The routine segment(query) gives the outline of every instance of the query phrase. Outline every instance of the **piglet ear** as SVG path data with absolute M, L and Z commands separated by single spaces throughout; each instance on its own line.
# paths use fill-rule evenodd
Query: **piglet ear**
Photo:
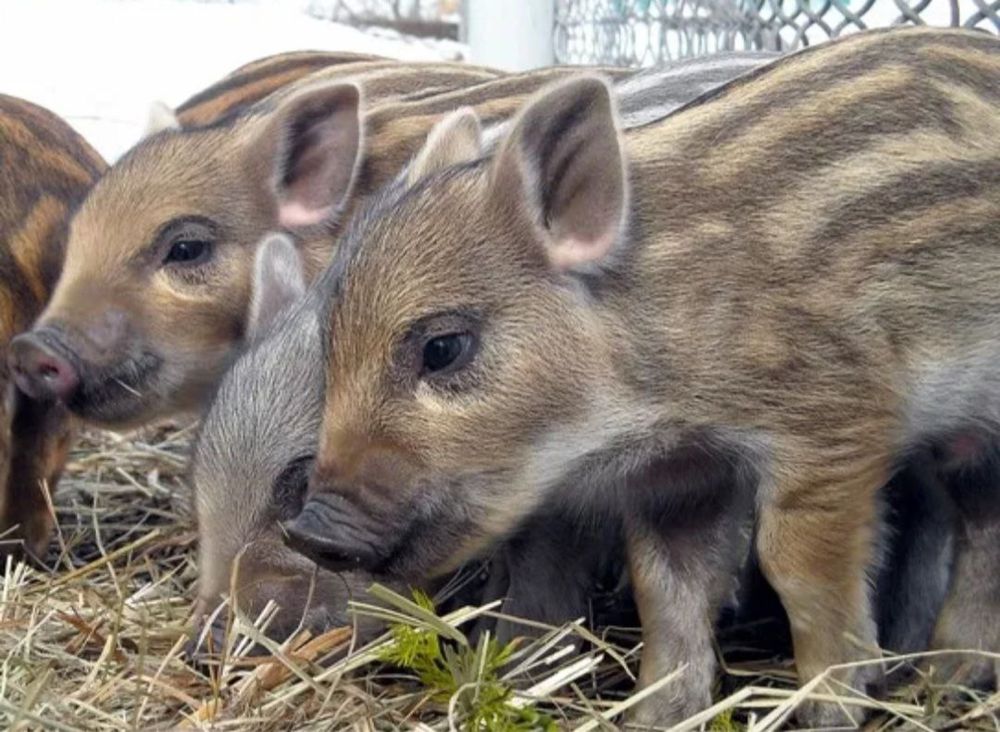
M 267 236 L 259 243 L 255 259 L 251 302 L 247 330 L 247 340 L 252 341 L 257 339 L 279 315 L 304 295 L 306 289 L 301 258 L 291 238 L 285 234 L 275 233 Z
M 492 185 L 499 201 L 517 202 L 544 232 L 550 263 L 558 270 L 584 270 L 599 264 L 611 254 L 622 232 L 627 206 L 627 187 L 624 159 L 611 93 L 605 81 L 597 77 L 583 76 L 545 88 L 524 108 L 500 148 L 494 161 Z
M 178 130 L 182 128 L 174 110 L 165 103 L 161 101 L 154 101 L 150 106 L 147 115 L 147 121 L 143 136 L 145 138 L 166 130 Z
M 479 119 L 474 110 L 468 107 L 463 107 L 447 115 L 433 127 L 424 145 L 407 170 L 407 181 L 410 185 L 431 174 L 451 166 L 474 160 L 482 155 L 481 128 Z
M 294 229 L 322 224 L 334 218 L 351 190 L 358 163 L 361 146 L 360 91 L 354 84 L 338 83 L 313 87 L 297 93 L 279 106 L 266 126 L 257 147 L 271 154 L 271 181 L 277 205 L 278 224 L 285 228 Z

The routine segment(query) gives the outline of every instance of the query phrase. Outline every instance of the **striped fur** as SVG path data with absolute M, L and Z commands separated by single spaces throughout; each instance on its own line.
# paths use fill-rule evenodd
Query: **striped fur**
M 684 105 L 738 77 L 778 58 L 781 54 L 773 52 L 728 52 L 705 57 L 698 57 L 643 71 L 615 84 L 615 90 L 622 127 L 628 129 L 657 121 Z
M 440 93 L 459 88 L 458 84 L 467 84 L 499 78 L 500 72 L 482 67 L 444 62 L 411 63 L 368 56 L 347 54 L 297 53 L 271 57 L 242 68 L 180 105 L 176 111 L 179 123 L 186 129 L 237 123 L 240 115 L 264 113 L 289 94 L 309 85 L 348 79 L 356 80 L 364 85 L 367 97 L 372 103 Z
M 343 613 L 343 587 L 332 572 L 319 572 L 309 609 L 295 587 L 308 585 L 314 566 L 280 545 L 281 534 L 272 516 L 295 511 L 296 491 L 275 498 L 275 478 L 295 459 L 313 452 L 319 420 L 322 365 L 314 312 L 298 311 L 254 341 L 225 374 L 199 434 L 193 470 L 199 537 L 199 610 L 211 610 L 230 589 L 236 554 L 245 549 L 239 568 L 239 601 L 247 613 L 280 594 L 284 618 L 294 625 L 300 617 L 308 623 L 322 623 Z M 490 600 L 507 596 L 504 607 L 520 617 L 557 624 L 587 614 L 591 594 L 605 567 L 614 565 L 606 544 L 591 532 L 556 518 L 538 520 L 535 531 L 524 531 L 510 549 L 496 555 L 487 592 Z M 709 88 L 707 78 L 720 81 L 716 65 L 687 64 L 682 75 L 663 69 L 661 83 L 642 84 L 641 97 L 632 101 L 629 110 L 641 115 L 643 98 L 663 111 L 666 99 L 682 104 Z M 458 92 L 452 99 L 393 104 L 393 114 L 377 109 L 369 114 L 380 121 L 368 127 L 368 140 L 376 136 L 388 141 L 378 149 L 392 148 L 387 136 L 394 119 L 406 120 L 406 111 L 419 108 L 421 117 L 432 117 L 471 99 Z M 504 638 L 531 630 L 504 621 L 495 631 Z M 260 291 L 268 284 L 258 279 L 254 286 L 257 302 L 276 298 Z M 429 122 L 404 129 L 409 138 L 419 136 Z M 291 425 L 278 440 L 268 425 Z M 744 63 L 733 63 L 734 76 L 746 69 Z M 485 84 L 474 101 L 487 101 Z M 384 166 L 383 180 L 395 174 L 391 166 Z M 746 56 L 762 63 L 770 56 Z M 658 79 L 657 74 L 645 73 L 644 79 Z M 278 584 L 271 578 L 281 575 L 285 579 Z M 278 298 L 285 290 L 277 286 Z
M 0 95 L 0 389 L 3 395 L 0 405 L 0 528 L 4 550 L 20 549 L 22 541 L 30 553 L 43 554 L 53 520 L 41 489 L 43 480 L 50 491 L 55 487 L 66 458 L 71 429 L 64 407 L 30 403 L 14 389 L 7 361 L 8 344 L 14 336 L 28 329 L 46 304 L 58 278 L 63 259 L 68 218 L 106 166 L 97 153 L 62 120 L 41 107 L 13 97 Z
M 496 72 L 459 64 L 405 64 L 377 61 L 328 67 L 250 106 L 244 113 L 200 127 L 165 131 L 147 138 L 120 159 L 101 180 L 73 220 L 64 276 L 36 330 L 60 340 L 81 373 L 82 386 L 69 405 L 78 414 L 97 423 L 120 426 L 198 409 L 225 367 L 245 328 L 252 246 L 266 233 L 284 225 L 275 191 L 285 175 L 276 169 L 275 149 L 285 143 L 272 124 L 297 101 L 330 88 L 334 82 L 355 85 L 362 93 L 361 156 L 347 194 L 335 213 L 321 226 L 292 226 L 312 278 L 328 261 L 337 231 L 361 199 L 394 177 L 419 146 L 431 125 L 457 105 L 470 104 L 491 120 L 515 111 L 527 94 L 572 70 L 547 70 L 494 79 Z M 196 270 L 161 267 L 162 237 L 180 220 L 192 221 L 199 231 L 211 233 L 218 256 L 207 266 Z M 129 322 L 121 343 L 92 357 L 86 332 L 123 313 Z
M 910 29 L 864 33 L 785 57 L 702 97 L 662 120 L 621 132 L 606 85 L 591 77 L 555 85 L 526 106 L 493 155 L 467 161 L 407 187 L 402 178 L 357 214 L 320 286 L 326 298 L 327 390 L 312 496 L 298 520 L 286 527 L 296 544 L 333 567 L 358 556 L 361 567 L 411 577 L 442 571 L 510 531 L 542 505 L 624 515 L 645 641 L 641 682 L 649 684 L 683 661 L 690 665 L 678 682 L 643 703 L 638 719 L 668 725 L 708 703 L 712 676 L 711 618 L 739 554 L 732 525 L 747 492 L 711 479 L 716 465 L 737 466 L 737 486 L 751 492 L 758 514 L 756 551 L 790 618 L 799 675 L 804 682 L 834 665 L 867 656 L 875 639 L 866 579 L 876 527 L 876 496 L 911 450 L 970 434 L 995 438 L 1000 420 L 1000 40 L 982 33 Z M 446 336 L 466 359 L 437 376 L 422 348 Z M 839 705 L 810 703 L 801 710 L 807 722 L 845 723 Z M 878 678 L 877 666 L 837 670 L 836 676 L 857 689 Z
M 473 107 L 486 125 L 498 125 L 515 113 L 533 93 L 546 84 L 579 72 L 571 67 L 553 67 L 496 79 L 449 92 L 439 93 L 424 99 L 407 99 L 375 105 L 365 114 L 364 131 L 367 146 L 373 153 L 362 160 L 356 181 L 357 201 L 362 201 L 394 178 L 421 147 L 431 127 L 445 115 L 460 107 Z M 629 78 L 634 72 L 624 69 L 600 69 L 610 78 Z
M 323 69 L 339 66 L 378 61 L 379 57 L 363 54 L 344 52 L 299 51 L 272 55 L 241 66 L 216 83 L 201 91 L 180 104 L 175 110 L 179 123 L 186 127 L 204 126 L 237 115 L 277 90 L 283 88 Z

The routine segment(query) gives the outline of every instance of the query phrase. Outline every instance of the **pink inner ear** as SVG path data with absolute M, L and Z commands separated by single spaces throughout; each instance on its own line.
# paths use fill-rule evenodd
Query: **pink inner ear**
M 328 219 L 332 213 L 332 207 L 308 207 L 299 202 L 293 201 L 279 204 L 278 217 L 281 226 L 288 228 L 304 227 L 317 225 Z
M 617 238 L 617 231 L 613 229 L 594 237 L 585 239 L 571 235 L 561 237 L 552 244 L 549 250 L 549 260 L 557 270 L 569 270 L 602 260 L 609 254 Z

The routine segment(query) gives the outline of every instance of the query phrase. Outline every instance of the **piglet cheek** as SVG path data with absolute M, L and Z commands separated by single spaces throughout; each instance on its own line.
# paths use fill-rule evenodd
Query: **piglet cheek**
M 387 525 L 365 514 L 343 497 L 336 494 L 320 493 L 308 499 L 300 513 L 293 519 L 282 524 L 285 542 L 290 548 L 306 556 L 320 566 L 331 571 L 367 570 L 376 571 L 388 553 L 391 537 L 386 533 Z

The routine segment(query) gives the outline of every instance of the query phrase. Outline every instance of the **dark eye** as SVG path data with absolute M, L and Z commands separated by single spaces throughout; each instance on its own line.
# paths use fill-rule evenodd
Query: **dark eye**
M 456 370 L 466 365 L 471 358 L 474 343 L 473 336 L 468 333 L 451 333 L 432 338 L 426 342 L 423 349 L 422 370 L 423 374 L 433 374 Z
M 202 240 L 190 239 L 181 239 L 172 244 L 164 260 L 165 264 L 175 263 L 184 264 L 193 264 L 207 259 L 211 251 L 211 242 Z

